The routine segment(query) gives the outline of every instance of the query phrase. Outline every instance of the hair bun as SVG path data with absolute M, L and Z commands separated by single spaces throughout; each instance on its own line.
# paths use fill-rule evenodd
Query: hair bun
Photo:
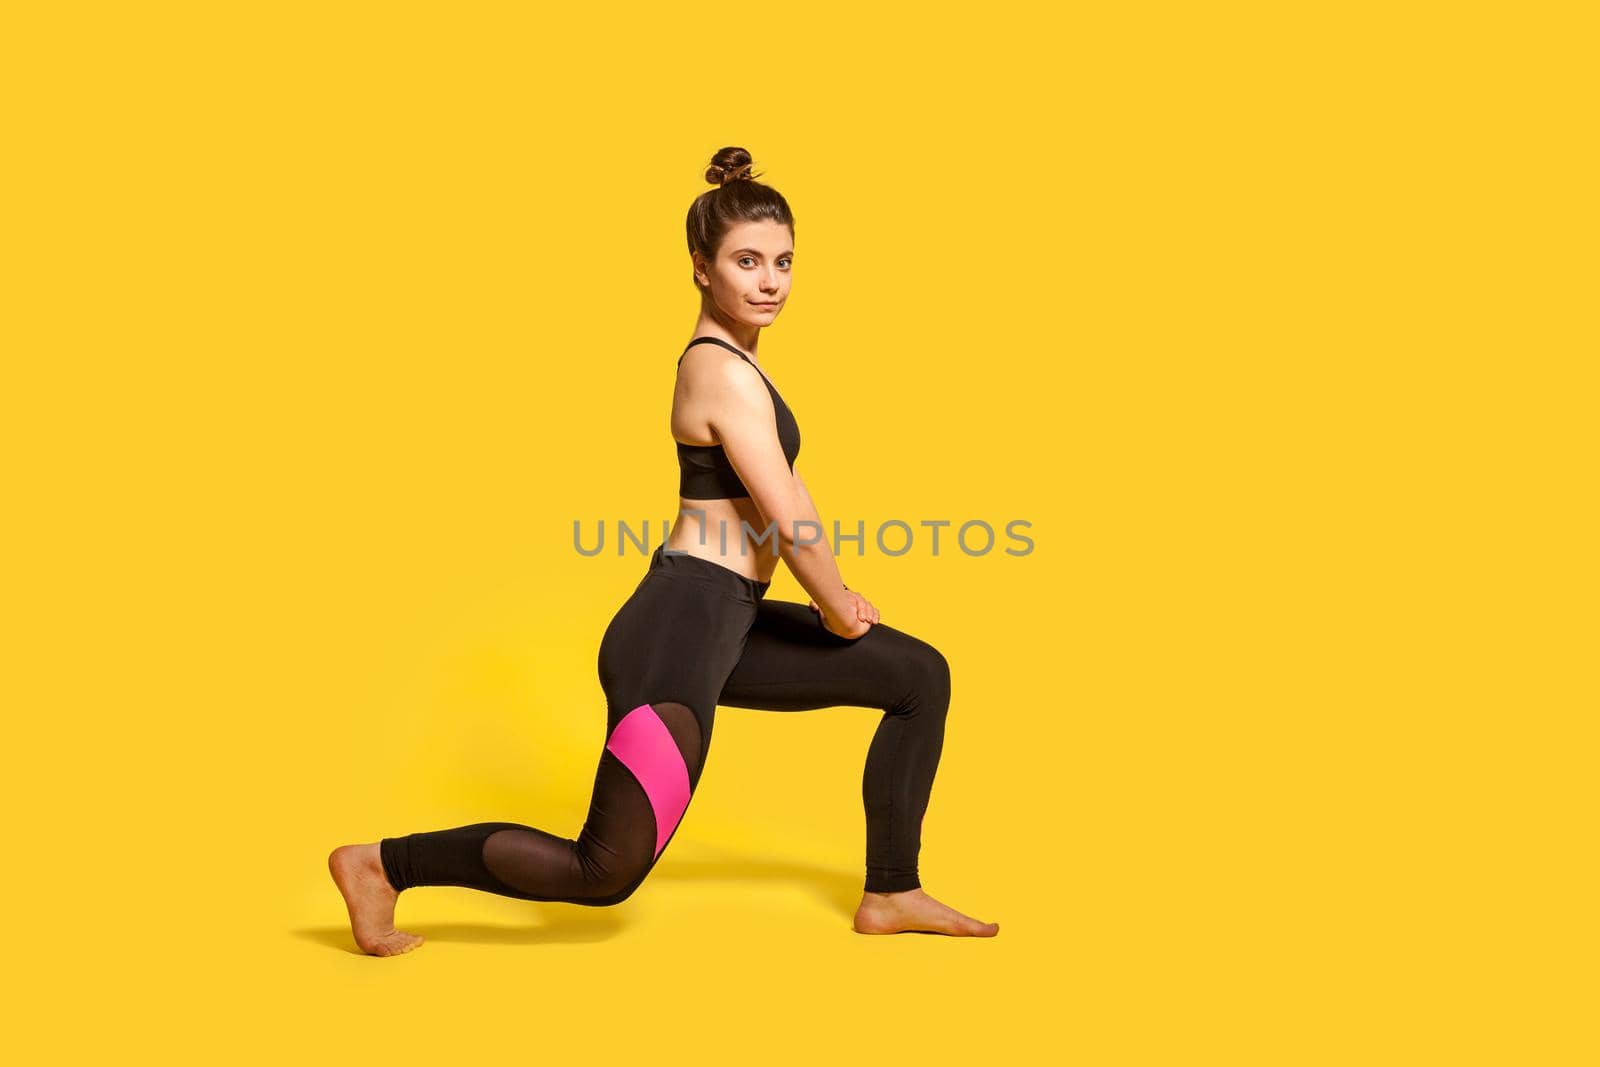
M 740 147 L 725 147 L 715 154 L 706 172 L 707 181 L 719 187 L 725 186 L 737 180 L 754 180 L 752 157 L 748 151 Z

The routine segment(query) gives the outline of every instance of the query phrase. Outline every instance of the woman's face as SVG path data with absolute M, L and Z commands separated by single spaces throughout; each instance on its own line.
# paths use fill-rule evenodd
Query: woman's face
M 726 318 L 759 327 L 771 324 L 787 299 L 791 282 L 793 236 L 788 226 L 770 221 L 738 223 L 728 231 L 714 260 L 709 262 L 695 255 L 695 278 L 709 298 Z

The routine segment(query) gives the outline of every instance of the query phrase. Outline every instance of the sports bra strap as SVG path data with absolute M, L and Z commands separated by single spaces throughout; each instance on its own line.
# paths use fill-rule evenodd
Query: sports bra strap
M 681 367 L 681 361 L 687 353 L 688 349 L 701 342 L 711 342 L 719 345 L 733 352 L 748 363 L 752 361 L 738 348 L 719 338 L 708 336 L 701 336 L 690 341 L 678 362 Z

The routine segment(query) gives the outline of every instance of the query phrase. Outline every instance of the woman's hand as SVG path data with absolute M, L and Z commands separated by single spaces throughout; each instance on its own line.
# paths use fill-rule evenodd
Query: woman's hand
M 855 615 L 844 620 L 834 620 L 834 625 L 830 625 L 827 616 L 821 613 L 814 599 L 808 601 L 808 608 L 819 612 L 824 628 L 836 635 L 852 639 L 861 637 L 880 620 L 880 613 L 866 598 L 857 592 L 847 589 L 846 593 L 851 599 Z

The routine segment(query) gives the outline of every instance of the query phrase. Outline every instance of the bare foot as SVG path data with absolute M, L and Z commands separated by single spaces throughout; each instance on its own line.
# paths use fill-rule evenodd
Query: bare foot
M 346 903 L 355 940 L 363 952 L 379 956 L 390 956 L 408 952 L 423 943 L 424 937 L 396 930 L 394 926 L 395 905 L 399 894 L 389 883 L 383 869 L 379 844 L 343 845 L 331 853 L 328 860 L 330 872 Z
M 923 889 L 917 889 L 889 894 L 866 892 L 854 918 L 853 928 L 856 932 L 870 934 L 885 934 L 909 931 L 924 931 L 959 936 L 991 937 L 998 934 L 999 923 L 984 923 L 963 914 L 929 896 Z

